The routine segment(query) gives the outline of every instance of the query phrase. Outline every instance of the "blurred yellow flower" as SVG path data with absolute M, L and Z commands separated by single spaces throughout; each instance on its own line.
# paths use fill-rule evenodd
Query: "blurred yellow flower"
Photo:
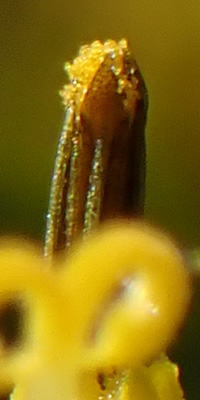
M 178 368 L 162 354 L 182 322 L 190 298 L 190 283 L 181 255 L 170 239 L 153 229 L 136 223 L 117 222 L 106 225 L 90 236 L 87 240 L 73 246 L 64 260 L 58 261 L 57 269 L 52 269 L 47 259 L 41 257 L 33 247 L 22 242 L 1 240 L 0 249 L 0 304 L 2 310 L 10 301 L 17 301 L 23 305 L 22 333 L 21 338 L 12 348 L 6 347 L 2 337 L 0 349 L 0 386 L 3 393 L 6 388 L 14 386 L 12 400 L 55 400 L 59 399 L 102 400 L 106 399 L 121 400 L 183 400 L 183 394 L 178 381 Z

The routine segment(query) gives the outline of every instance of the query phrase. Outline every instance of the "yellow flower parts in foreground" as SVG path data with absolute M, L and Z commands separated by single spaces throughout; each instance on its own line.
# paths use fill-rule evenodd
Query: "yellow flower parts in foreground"
M 15 385 L 11 400 L 55 400 L 59 399 L 96 400 L 110 399 L 117 400 L 181 400 L 183 396 L 178 380 L 178 368 L 161 354 L 175 334 L 183 319 L 190 298 L 190 283 L 181 255 L 170 240 L 155 230 L 136 223 L 120 222 L 106 225 L 88 239 L 72 247 L 65 260 L 59 263 L 57 271 L 52 271 L 46 260 L 36 256 L 35 250 L 23 243 L 8 242 L 3 241 L 0 247 L 0 301 L 1 307 L 12 298 L 21 298 L 26 306 L 23 340 L 19 347 L 8 352 L 1 343 L 0 385 L 1 389 Z M 104 386 L 97 378 L 105 373 L 108 381 Z M 111 378 L 109 382 L 109 370 Z

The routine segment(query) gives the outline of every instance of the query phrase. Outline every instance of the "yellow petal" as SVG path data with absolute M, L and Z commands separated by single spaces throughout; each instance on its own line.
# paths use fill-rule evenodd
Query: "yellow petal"
M 60 276 L 63 286 L 67 289 L 73 309 L 73 319 L 69 321 L 69 329 L 71 329 L 72 347 L 76 348 L 81 362 L 85 363 L 88 367 L 93 366 L 126 365 L 141 364 L 163 351 L 176 332 L 183 318 L 188 304 L 189 294 L 189 283 L 187 273 L 184 267 L 182 257 L 170 239 L 152 229 L 133 223 L 118 223 L 107 226 L 79 247 L 75 248 L 71 255 L 66 259 L 66 267 Z
M 2 241 L 0 244 L 0 310 L 6 304 L 13 300 L 19 299 L 24 304 L 25 314 L 23 323 L 22 342 L 17 346 L 7 352 L 2 343 L 0 358 L 1 363 L 0 368 L 0 379 L 5 380 L 6 378 L 10 382 L 15 383 L 19 376 L 27 373 L 37 368 L 40 358 L 44 357 L 52 360 L 57 357 L 59 350 L 66 341 L 66 321 L 63 317 L 63 313 L 66 306 L 65 304 L 66 294 L 62 296 L 59 287 L 57 288 L 56 280 L 51 277 L 47 270 L 44 260 L 38 256 L 35 250 L 24 242 L 15 241 L 11 242 Z

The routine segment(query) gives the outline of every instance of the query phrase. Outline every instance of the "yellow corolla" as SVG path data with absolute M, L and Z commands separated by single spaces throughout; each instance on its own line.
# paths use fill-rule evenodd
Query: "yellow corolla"
M 182 322 L 190 298 L 190 286 L 188 276 L 181 255 L 170 239 L 153 229 L 136 223 L 118 222 L 108 224 L 101 228 L 88 239 L 74 246 L 64 259 L 58 261 L 57 268 L 51 268 L 46 259 L 39 256 L 35 249 L 25 243 L 2 241 L 0 248 L 0 311 L 12 300 L 23 306 L 23 311 L 21 339 L 11 347 L 6 346 L 3 336 L 0 345 L 0 387 L 2 392 L 13 386 L 12 400 L 55 400 L 59 399 L 96 400 L 110 399 L 117 400 L 180 400 L 184 398 L 178 379 L 178 369 L 163 353 Z

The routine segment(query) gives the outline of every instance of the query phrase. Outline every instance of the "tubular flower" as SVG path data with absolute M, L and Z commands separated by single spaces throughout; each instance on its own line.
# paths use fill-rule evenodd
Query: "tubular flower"
M 1 315 L 8 305 L 15 304 L 18 310 L 19 323 L 18 330 L 11 343 L 6 342 L 6 336 L 1 333 L 0 352 L 0 386 L 2 394 L 14 387 L 11 400 L 66 400 L 102 400 L 106 399 L 121 400 L 183 400 L 183 395 L 178 378 L 178 367 L 170 361 L 163 353 L 182 322 L 190 298 L 190 284 L 181 255 L 169 238 L 150 228 L 136 223 L 118 222 L 106 225 L 95 232 L 87 240 L 74 245 L 62 260 L 57 260 L 59 269 L 50 268 L 48 259 L 38 256 L 35 249 L 23 243 L 2 241 L 0 248 L 0 309 Z

